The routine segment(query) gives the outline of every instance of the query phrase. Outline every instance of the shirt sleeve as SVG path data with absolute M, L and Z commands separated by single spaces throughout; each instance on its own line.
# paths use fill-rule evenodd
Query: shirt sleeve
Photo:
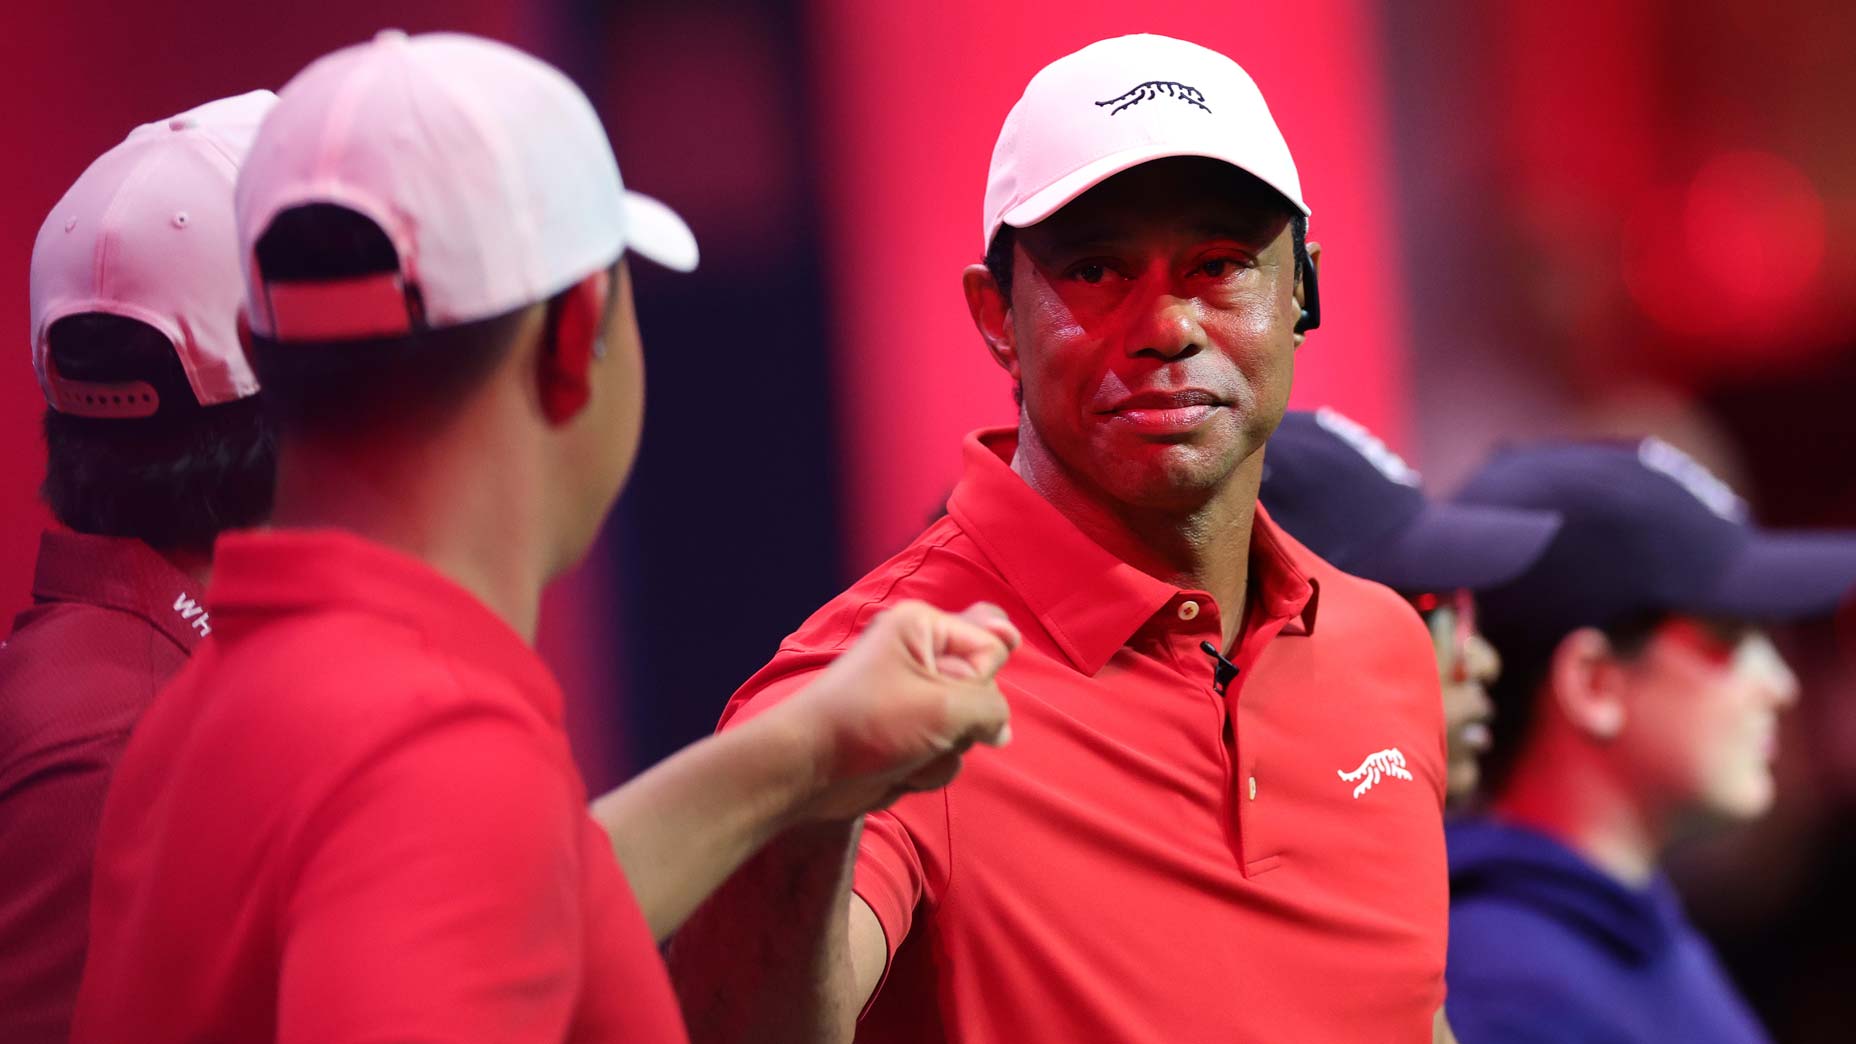
M 907 796 L 888 809 L 867 814 L 854 868 L 852 891 L 870 907 L 883 929 L 887 951 L 884 973 L 870 999 L 878 996 L 899 948 L 912 929 L 917 909 L 939 897 L 947 880 L 944 873 L 930 880 L 931 868 L 944 867 L 944 860 L 935 857 L 945 851 L 946 789 L 937 792 Z
M 542 741 L 524 723 L 485 711 L 426 724 L 373 757 L 308 817 L 300 838 L 299 865 L 285 895 L 276 1039 L 282 1044 L 362 1042 L 520 1041 L 565 1039 L 581 984 L 584 937 L 579 839 L 582 812 L 573 785 Z
M 7 956 L 0 968 L 0 1039 L 62 1039 L 68 1035 L 86 947 L 92 862 L 111 770 L 126 741 L 126 734 L 113 734 L 76 741 L 0 770 L 0 869 L 0 953 Z

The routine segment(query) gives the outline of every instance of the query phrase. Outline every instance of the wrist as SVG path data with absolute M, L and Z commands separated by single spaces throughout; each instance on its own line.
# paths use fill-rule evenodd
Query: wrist
M 771 840 L 765 849 L 773 874 L 784 882 L 784 895 L 815 895 L 824 892 L 848 893 L 863 825 L 862 816 L 849 819 L 810 819 L 796 823 Z M 818 916 L 831 917 L 843 912 L 846 906 L 841 900 L 825 903 L 818 911 Z
M 812 811 L 820 797 L 828 791 L 831 776 L 828 742 L 823 726 L 800 699 L 788 699 L 741 727 L 762 733 L 757 739 L 769 752 L 768 762 L 774 769 L 770 787 L 778 796 L 777 830 L 783 831 L 796 825 L 815 821 Z

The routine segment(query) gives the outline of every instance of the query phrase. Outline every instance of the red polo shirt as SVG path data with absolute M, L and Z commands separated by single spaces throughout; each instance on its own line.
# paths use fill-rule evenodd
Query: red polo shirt
M 47 530 L 41 540 L 33 589 L 34 605 L 15 619 L 13 632 L 0 647 L 0 1040 L 15 1044 L 66 1041 L 84 958 L 94 844 L 111 772 L 136 720 L 210 627 L 194 581 L 140 541 Z
M 77 1007 L 74 1041 L 145 1042 L 684 1041 L 684 1030 L 654 941 L 600 830 L 585 812 L 585 794 L 562 727 L 562 697 L 546 668 L 523 640 L 468 593 L 423 563 L 353 536 L 330 532 L 274 531 L 221 538 L 211 593 L 214 636 L 137 725 L 110 791 L 98 844 L 90 952 Z
M 781 698 L 834 656 L 886 605 L 908 598 L 957 609 L 982 598 L 1004 607 L 1026 639 L 999 678 L 1013 709 L 1012 745 L 975 754 L 950 788 L 908 797 L 866 820 L 853 887 L 875 912 L 891 945 L 890 969 L 860 1028 L 860 1040 L 1427 1043 L 1443 993 L 1448 901 L 1441 814 L 1445 775 L 1441 696 L 1429 637 L 1415 613 L 1391 591 L 1332 569 L 1258 513 L 1251 547 L 1252 607 L 1230 655 L 1240 671 L 1221 696 L 1201 642 L 1221 640 L 1221 610 L 1205 592 L 1177 588 L 1138 571 L 1096 546 L 1009 469 L 1014 433 L 980 432 L 965 442 L 966 471 L 943 518 L 906 549 L 814 615 L 731 701 L 724 724 L 747 704 Z

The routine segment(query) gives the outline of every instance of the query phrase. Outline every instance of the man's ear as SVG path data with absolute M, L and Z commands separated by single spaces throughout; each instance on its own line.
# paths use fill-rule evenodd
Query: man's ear
M 557 426 L 567 424 L 584 409 L 590 397 L 590 369 L 593 359 L 604 352 L 600 344 L 601 326 L 612 289 L 610 272 L 603 269 L 584 278 L 550 302 L 551 317 L 544 330 L 544 340 L 538 358 L 538 383 L 540 403 L 548 421 Z
M 990 270 L 984 264 L 972 264 L 963 271 L 962 284 L 970 314 L 992 357 L 1010 376 L 1015 388 L 1021 383 L 1014 331 L 1011 320 L 1011 302 L 996 283 Z
M 1550 660 L 1548 674 L 1552 697 L 1559 712 L 1578 732 L 1600 743 L 1610 742 L 1621 733 L 1626 723 L 1627 712 L 1625 696 L 1626 670 L 1614 655 L 1609 639 L 1599 630 L 1587 627 L 1576 630 L 1561 640 Z
M 1298 273 L 1293 294 L 1298 313 L 1306 312 L 1308 308 L 1308 287 L 1310 280 L 1306 274 Z M 1318 242 L 1308 241 L 1305 245 L 1309 268 L 1318 276 L 1322 247 Z M 1300 330 L 1294 334 L 1293 345 L 1299 348 L 1308 335 Z

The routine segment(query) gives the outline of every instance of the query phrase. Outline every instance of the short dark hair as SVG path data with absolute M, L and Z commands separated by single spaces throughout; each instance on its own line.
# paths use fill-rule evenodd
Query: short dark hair
M 156 388 L 161 404 L 155 415 L 142 418 L 92 418 L 47 409 L 42 420 L 48 465 L 40 494 L 60 523 L 80 533 L 139 539 L 156 548 L 208 549 L 221 531 L 261 524 L 270 514 L 275 481 L 275 440 L 256 397 L 201 407 L 192 391 L 175 348 L 166 335 L 144 322 L 113 314 L 85 313 L 57 320 L 47 332 L 50 362 L 65 378 L 90 381 L 143 381 Z
M 270 414 L 282 434 L 328 434 L 351 433 L 418 424 L 443 412 L 495 370 L 511 348 L 521 308 L 483 319 L 440 328 L 420 327 L 403 336 L 319 342 L 284 341 L 253 335 L 252 356 Z M 339 280 L 399 270 L 399 257 L 389 237 L 374 221 L 355 211 L 334 204 L 316 203 L 286 209 L 278 214 L 255 245 L 257 267 L 267 281 L 308 282 Z M 409 288 L 410 305 L 417 309 L 417 288 Z
M 1479 761 L 1483 794 L 1497 796 L 1506 788 L 1538 718 L 1540 702 L 1550 697 L 1545 690 L 1553 656 L 1569 632 L 1545 638 L 1519 635 L 1495 643 L 1502 657 L 1502 671 L 1488 691 L 1496 712 L 1490 722 L 1491 744 Z M 1655 610 L 1636 613 L 1598 628 L 1607 639 L 1613 656 L 1629 662 L 1642 654 L 1657 631 L 1672 617 L 1667 611 Z
M 1002 294 L 1009 299 L 1012 285 L 1015 227 L 1002 224 L 986 252 L 984 263 Z M 1291 226 L 1295 274 L 1299 279 L 1309 263 L 1306 248 L 1307 216 L 1292 208 Z

